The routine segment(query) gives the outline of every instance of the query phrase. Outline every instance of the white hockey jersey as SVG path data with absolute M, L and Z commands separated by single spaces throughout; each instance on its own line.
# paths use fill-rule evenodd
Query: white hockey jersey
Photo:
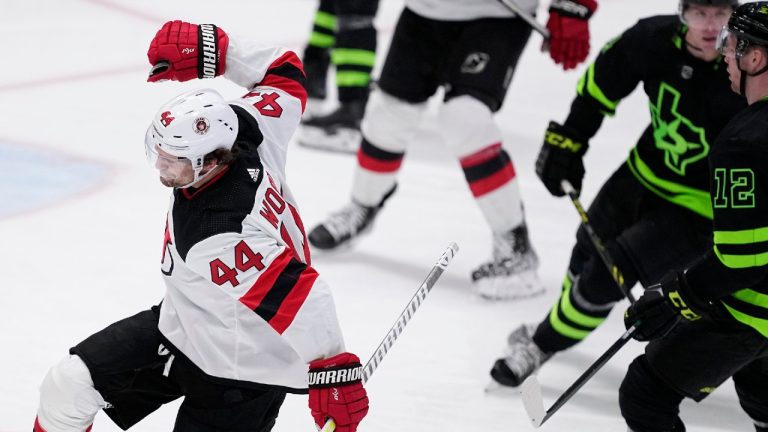
M 329 288 L 312 268 L 307 240 L 294 198 L 285 182 L 286 150 L 290 139 L 299 122 L 306 100 L 300 61 L 294 53 L 279 49 L 239 45 L 231 39 L 228 51 L 225 77 L 249 89 L 245 96 L 231 103 L 238 116 L 239 130 L 236 146 L 241 150 L 237 162 L 198 189 L 175 189 L 168 214 L 161 268 L 167 288 L 160 312 L 159 328 L 172 351 L 189 359 L 205 373 L 213 378 L 278 387 L 284 391 L 302 392 L 306 390 L 308 363 L 314 359 L 328 357 L 345 350 Z
M 515 15 L 505 6 L 497 0 L 405 0 L 406 7 L 419 15 L 429 19 L 445 21 L 466 21 L 481 18 L 490 18 L 511 17 Z M 539 0 L 513 0 L 521 10 L 534 15 L 539 5 Z

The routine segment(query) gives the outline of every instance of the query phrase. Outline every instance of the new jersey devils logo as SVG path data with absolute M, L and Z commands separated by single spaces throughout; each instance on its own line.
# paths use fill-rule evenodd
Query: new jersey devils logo
M 175 118 L 171 116 L 171 115 L 170 111 L 166 111 L 161 114 L 161 120 L 160 120 L 163 125 L 163 126 L 168 127 L 168 126 Z

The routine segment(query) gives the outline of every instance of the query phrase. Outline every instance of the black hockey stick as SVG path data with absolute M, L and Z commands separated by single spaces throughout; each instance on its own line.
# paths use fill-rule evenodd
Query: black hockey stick
M 541 34 L 543 38 L 548 42 L 550 38 L 550 32 L 535 19 L 535 17 L 521 9 L 514 0 L 499 0 L 499 2 L 509 9 L 512 12 L 525 21 L 532 29 Z
M 544 408 L 540 385 L 535 375 L 531 375 L 522 383 L 521 388 L 522 398 L 525 409 L 534 427 L 538 428 L 556 412 L 588 381 L 630 340 L 640 324 L 638 322 L 631 327 L 582 374 L 555 402 L 549 409 L 545 410 Z
M 561 185 L 562 189 L 569 197 L 580 216 L 582 225 L 590 238 L 600 257 L 608 269 L 617 285 L 622 292 L 624 296 L 628 298 L 631 303 L 636 302 L 629 288 L 625 285 L 623 275 L 611 258 L 601 240 L 594 230 L 589 221 L 588 215 L 581 204 L 577 193 L 571 184 L 566 180 L 562 180 Z
M 523 403 L 531 421 L 535 427 L 539 427 L 565 404 L 588 381 L 630 340 L 640 324 L 638 321 L 631 327 L 598 358 L 556 401 L 549 409 L 545 410 L 544 408 L 540 385 L 535 375 L 531 375 L 522 383 L 521 388 Z M 563 180 L 561 184 L 562 189 L 569 197 L 580 215 L 582 224 L 617 285 L 631 303 L 635 303 L 635 299 L 626 285 L 620 271 L 608 254 L 601 240 L 590 224 L 587 214 L 580 202 L 577 192 L 567 180 Z
M 452 242 L 444 252 L 430 271 L 426 278 L 419 287 L 375 351 L 363 368 L 362 377 L 363 383 L 366 383 L 404 329 L 424 300 L 455 255 L 459 249 L 458 245 Z M 331 432 L 335 430 L 335 422 L 330 418 L 319 432 Z

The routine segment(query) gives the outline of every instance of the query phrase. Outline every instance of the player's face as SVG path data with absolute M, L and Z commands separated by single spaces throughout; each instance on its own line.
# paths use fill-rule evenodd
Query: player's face
M 191 183 L 194 179 L 194 171 L 188 158 L 179 158 L 170 154 L 155 146 L 154 150 L 158 154 L 154 164 L 159 173 L 161 183 L 168 187 L 182 187 Z
M 738 66 L 738 60 L 736 56 L 736 46 L 737 42 L 736 37 L 726 30 L 728 28 L 724 28 L 719 37 L 718 48 L 719 53 L 723 55 L 724 59 L 727 64 L 727 69 L 732 91 L 739 93 L 739 89 L 741 76 L 741 71 Z
M 713 6 L 691 5 L 686 8 L 682 15 L 683 21 L 688 27 L 688 32 L 686 35 L 686 41 L 690 44 L 700 49 L 706 54 L 714 57 L 717 38 L 720 31 L 727 23 L 732 11 L 731 6 Z

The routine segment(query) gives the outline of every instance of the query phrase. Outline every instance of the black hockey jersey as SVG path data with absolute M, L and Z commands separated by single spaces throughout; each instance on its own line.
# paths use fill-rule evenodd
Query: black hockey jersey
M 707 255 L 686 271 L 686 279 L 692 290 L 705 300 L 712 301 L 720 300 L 735 319 L 754 328 L 768 338 L 768 101 L 763 100 L 753 104 L 733 119 L 721 133 L 710 156 L 711 187 L 714 215 L 714 247 Z
M 606 45 L 578 83 L 578 96 L 573 102 L 569 116 L 565 123 L 589 138 L 597 132 L 604 115 L 613 115 L 621 99 L 628 96 L 640 82 L 649 99 L 651 122 L 631 151 L 627 162 L 634 175 L 644 186 L 663 198 L 708 218 L 712 218 L 709 190 L 707 158 L 715 138 L 733 115 L 746 106 L 745 100 L 731 91 L 725 62 L 720 58 L 711 62 L 706 62 L 691 55 L 686 48 L 684 39 L 686 28 L 681 25 L 678 16 L 657 16 L 643 19 Z

